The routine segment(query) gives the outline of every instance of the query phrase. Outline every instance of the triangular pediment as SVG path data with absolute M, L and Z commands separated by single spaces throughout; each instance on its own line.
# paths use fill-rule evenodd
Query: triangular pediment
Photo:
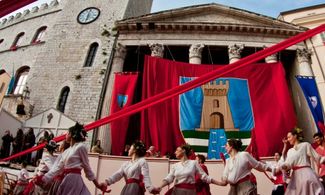
M 119 21 L 118 24 L 140 22 L 144 22 L 148 23 L 152 22 L 157 23 L 157 22 L 181 24 L 193 24 L 197 23 L 206 24 L 217 24 L 240 25 L 262 27 L 267 27 L 288 29 L 295 30 L 302 30 L 302 28 L 293 24 L 278 20 L 274 18 L 251 12 L 235 8 L 213 3 L 214 4 L 206 4 L 180 8 L 171 10 L 163 11 L 133 18 L 130 18 Z

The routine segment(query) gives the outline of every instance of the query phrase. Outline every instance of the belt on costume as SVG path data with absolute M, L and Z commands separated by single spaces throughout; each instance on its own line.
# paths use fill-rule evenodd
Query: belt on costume
M 28 182 L 24 182 L 18 181 L 16 185 L 21 186 L 27 186 L 28 184 Z
M 80 174 L 81 176 L 81 169 L 77 168 L 70 168 L 68 169 L 64 169 L 64 175 L 70 174 L 71 173 Z
M 229 184 L 233 186 L 234 186 L 247 181 L 250 181 L 250 175 L 249 175 L 245 176 L 245 177 L 240 179 L 234 184 Z
M 180 183 L 175 185 L 176 188 L 191 189 L 196 189 L 196 188 L 195 184 L 185 183 Z
M 138 179 L 132 178 L 130 178 L 126 180 L 126 184 L 135 183 L 139 184 L 142 182 Z
M 294 171 L 304 168 L 310 168 L 310 166 L 308 165 L 304 166 L 293 166 L 292 169 Z

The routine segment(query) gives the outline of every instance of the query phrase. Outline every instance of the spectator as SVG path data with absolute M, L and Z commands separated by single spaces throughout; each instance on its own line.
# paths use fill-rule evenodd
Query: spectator
M 128 156 L 128 152 L 131 146 L 127 144 L 126 146 L 125 144 L 125 148 L 123 152 L 122 156 Z
M 48 131 L 44 131 L 43 136 L 39 138 L 39 142 L 38 140 L 37 145 L 40 145 L 41 144 L 49 141 L 49 135 Z M 34 159 L 35 165 L 37 161 L 42 158 L 43 150 L 38 150 L 36 154 L 35 161 Z
M 150 146 L 148 150 L 146 151 L 146 155 L 144 156 L 149 157 L 156 157 L 157 155 L 156 151 L 155 146 Z
M 24 134 L 22 129 L 18 129 L 17 134 L 16 132 L 16 136 L 13 140 L 12 145 L 13 146 L 12 155 L 13 155 L 22 151 L 23 140 L 24 138 Z M 12 160 L 13 163 L 17 162 L 19 163 L 21 162 L 20 157 L 17 158 Z
M 1 158 L 5 158 L 9 156 L 10 154 L 10 147 L 11 143 L 13 140 L 13 139 L 12 135 L 11 135 L 9 130 L 7 130 L 6 129 L 5 134 L 2 138 L 3 143 L 2 141 L 1 152 Z
M 195 179 L 196 191 L 197 195 L 211 195 L 210 188 L 209 184 L 201 180 L 201 175 L 197 174 L 195 175 Z M 203 171 L 208 175 L 209 175 L 208 170 L 204 163 L 206 159 L 205 156 L 198 154 L 196 157 L 196 159 L 198 162 Z
M 97 144 L 93 146 L 91 150 L 91 152 L 95 153 L 99 153 L 99 154 L 103 153 L 103 149 L 101 148 L 100 143 L 101 143 L 100 140 L 97 140 L 96 143 Z
M 325 148 L 324 135 L 320 132 L 316 133 L 315 133 L 313 137 L 314 139 L 314 143 L 315 143 L 317 147 L 315 149 L 317 153 L 321 156 L 325 156 Z M 318 168 L 318 174 L 320 177 L 323 185 L 325 188 L 325 166 L 324 164 L 320 164 Z
M 35 144 L 35 136 L 33 128 L 29 128 L 28 132 L 25 134 L 23 144 L 23 150 L 26 150 L 34 146 Z M 31 153 L 30 153 L 26 155 L 22 158 L 26 159 L 27 163 L 30 164 L 31 164 Z

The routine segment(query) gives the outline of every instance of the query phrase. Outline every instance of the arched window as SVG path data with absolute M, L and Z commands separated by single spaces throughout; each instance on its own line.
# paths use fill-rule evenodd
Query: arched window
M 14 94 L 23 94 L 23 90 L 25 89 L 27 83 L 27 79 L 30 68 L 28 66 L 24 66 L 17 70 L 15 80 L 14 90 Z
M 2 44 L 4 40 L 5 39 L 0 39 L 0 44 Z
M 66 86 L 67 87 L 64 87 L 61 91 L 59 101 L 57 107 L 57 108 L 59 111 L 64 112 L 66 103 L 67 101 L 70 90 L 70 88 Z
M 42 26 L 44 27 L 39 28 L 36 32 L 31 43 L 37 43 L 41 42 L 47 28 L 47 26 Z
M 15 39 L 11 47 L 11 50 L 16 50 L 17 48 L 21 43 L 21 40 L 22 36 L 26 33 L 22 32 L 18 34 Z
M 87 57 L 85 61 L 84 67 L 91 67 L 93 63 L 98 47 L 98 43 L 96 42 L 95 42 L 90 45 Z

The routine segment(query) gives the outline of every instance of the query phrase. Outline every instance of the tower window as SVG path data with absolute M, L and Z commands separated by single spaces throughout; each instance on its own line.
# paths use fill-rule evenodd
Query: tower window
M 70 88 L 66 86 L 67 87 L 64 87 L 61 91 L 59 101 L 57 107 L 58 110 L 62 112 L 64 112 L 66 104 L 70 90 Z
M 215 108 L 219 108 L 219 100 L 213 100 L 213 107 Z
M 44 26 L 40 28 L 36 31 L 36 32 L 32 41 L 32 43 L 37 43 L 41 42 L 43 37 L 44 37 L 45 32 L 47 28 L 48 27 Z
M 91 67 L 93 63 L 94 59 L 95 58 L 98 47 L 98 43 L 96 42 L 95 42 L 90 45 L 87 57 L 85 61 L 84 67 Z
M 16 50 L 19 45 L 21 44 L 21 40 L 23 40 L 21 38 L 23 37 L 25 33 L 23 32 L 22 32 L 18 34 L 15 39 L 11 47 L 11 50 Z

